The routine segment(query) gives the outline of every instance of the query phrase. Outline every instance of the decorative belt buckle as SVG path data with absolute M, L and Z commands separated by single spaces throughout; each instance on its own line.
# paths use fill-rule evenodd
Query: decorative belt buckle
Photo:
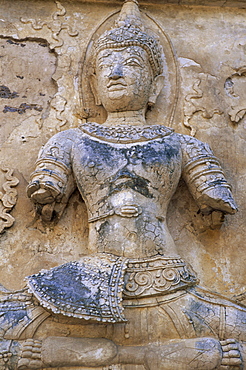
M 120 216 L 123 217 L 127 217 L 129 218 L 134 217 L 138 217 L 142 212 L 142 208 L 136 205 L 124 205 L 126 206 L 117 207 L 119 208 L 115 209 L 115 214 Z

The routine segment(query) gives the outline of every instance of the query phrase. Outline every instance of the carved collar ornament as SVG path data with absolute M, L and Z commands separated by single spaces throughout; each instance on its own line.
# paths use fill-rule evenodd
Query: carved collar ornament
M 118 143 L 126 144 L 129 143 L 139 142 L 152 140 L 164 137 L 173 133 L 173 129 L 166 127 L 162 125 L 152 125 L 138 126 L 124 125 L 120 125 L 113 127 L 107 127 L 100 124 L 94 123 L 86 123 L 79 126 L 80 130 L 91 136 L 107 142 Z
M 154 76 L 160 75 L 163 70 L 162 54 L 162 49 L 159 43 L 156 35 L 152 36 L 145 31 L 138 6 L 138 2 L 135 0 L 126 0 L 122 8 L 118 19 L 116 22 L 116 27 L 104 33 L 97 41 L 95 46 L 97 55 L 102 50 L 110 48 L 119 48 L 131 46 L 140 46 L 147 52 Z

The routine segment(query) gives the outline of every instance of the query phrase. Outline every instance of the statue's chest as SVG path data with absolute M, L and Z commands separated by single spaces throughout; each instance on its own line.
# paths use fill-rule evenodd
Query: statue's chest
M 139 182 L 146 180 L 155 186 L 159 186 L 165 182 L 169 182 L 174 176 L 179 177 L 181 165 L 181 151 L 179 142 L 170 136 L 159 140 L 155 140 L 144 143 L 130 144 L 116 144 L 99 141 L 86 136 L 74 145 L 72 156 L 73 170 L 78 183 L 82 187 L 88 183 L 94 186 L 102 186 L 106 183 L 111 184 L 124 179 L 134 179 Z

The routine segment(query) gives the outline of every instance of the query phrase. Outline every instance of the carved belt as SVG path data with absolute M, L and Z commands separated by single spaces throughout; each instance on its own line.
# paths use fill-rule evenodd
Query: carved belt
M 123 217 L 129 218 L 134 217 L 138 217 L 142 212 L 142 208 L 136 205 L 124 205 L 126 206 L 116 207 L 103 214 L 93 217 L 89 218 L 88 221 L 89 223 L 97 221 L 101 219 L 103 219 L 113 215 L 117 215 Z
M 171 258 L 159 256 L 143 259 L 129 260 L 126 271 L 125 270 L 123 297 L 128 298 L 137 298 L 167 294 L 197 284 L 198 280 L 194 271 L 180 258 Z

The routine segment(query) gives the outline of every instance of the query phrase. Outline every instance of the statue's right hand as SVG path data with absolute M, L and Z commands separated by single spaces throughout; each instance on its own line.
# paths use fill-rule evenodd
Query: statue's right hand
M 57 191 L 51 182 L 46 181 L 45 183 L 41 183 L 37 180 L 30 183 L 27 188 L 27 194 L 30 199 L 35 203 L 37 203 L 43 205 L 52 203 L 56 200 L 58 195 L 59 195 L 59 191 Z
M 40 189 L 31 194 L 31 199 L 36 203 L 43 204 L 41 205 L 53 203 L 55 199 L 54 196 L 50 190 L 51 189 L 40 188 Z
M 50 182 L 42 183 L 41 183 L 37 180 L 30 183 L 27 188 L 27 194 L 30 199 L 36 204 L 36 211 L 41 217 L 43 221 L 48 222 L 52 220 L 54 213 L 53 214 L 54 210 L 56 204 L 57 196 L 60 195 L 58 191 L 54 188 Z
M 43 189 L 41 188 L 33 193 L 31 196 L 31 200 L 32 199 L 34 203 L 39 204 L 39 209 L 38 213 L 40 213 L 41 219 L 46 222 L 48 222 L 52 220 L 55 203 L 54 197 L 49 189 Z
M 42 207 L 39 210 L 41 217 L 43 221 L 48 222 L 52 220 L 55 203 L 54 197 L 49 189 L 39 189 L 31 195 L 31 199 L 36 203 L 40 205 Z

